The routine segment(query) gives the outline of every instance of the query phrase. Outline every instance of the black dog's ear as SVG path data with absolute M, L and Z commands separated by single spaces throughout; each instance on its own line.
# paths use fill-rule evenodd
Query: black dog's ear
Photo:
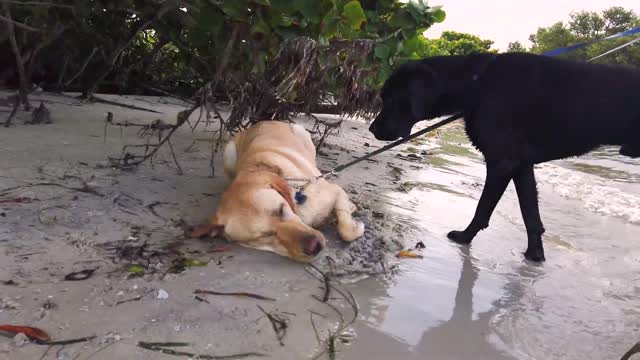
M 411 108 L 414 119 L 419 121 L 427 118 L 431 108 L 435 105 L 436 101 L 442 92 L 439 85 L 436 73 L 429 66 L 423 65 L 418 65 L 415 72 L 415 76 L 410 80 L 409 85 Z

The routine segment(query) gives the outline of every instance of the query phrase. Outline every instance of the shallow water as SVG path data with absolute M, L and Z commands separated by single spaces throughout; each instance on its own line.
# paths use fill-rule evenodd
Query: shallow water
M 424 260 L 402 260 L 400 273 L 383 278 L 368 279 L 350 286 L 360 303 L 362 315 L 355 328 L 358 339 L 337 356 L 342 359 L 617 359 L 640 339 L 640 161 L 622 157 L 617 154 L 617 149 L 605 148 L 583 157 L 542 165 L 536 171 L 539 186 L 541 212 L 546 229 L 545 244 L 547 262 L 541 265 L 525 262 L 521 254 L 526 248 L 526 238 L 515 191 L 511 185 L 494 214 L 489 228 L 477 236 L 471 247 L 459 246 L 447 240 L 444 234 L 453 229 L 463 229 L 471 218 L 482 189 L 484 168 L 481 158 L 466 144 L 461 144 L 461 127 L 455 126 L 444 131 L 429 151 L 433 153 L 426 161 L 431 164 L 421 170 L 410 170 L 409 162 L 397 161 L 405 171 L 401 181 L 411 182 L 408 187 L 386 194 L 394 199 L 394 205 L 387 210 L 412 225 L 412 231 L 406 232 L 410 242 L 425 241 Z

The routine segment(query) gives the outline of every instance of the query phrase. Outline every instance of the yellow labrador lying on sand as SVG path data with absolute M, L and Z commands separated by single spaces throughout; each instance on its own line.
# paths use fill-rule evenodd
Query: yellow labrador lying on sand
M 336 216 L 338 233 L 344 241 L 353 241 L 364 234 L 364 225 L 351 217 L 355 207 L 343 189 L 322 179 L 311 181 L 296 197 L 296 192 L 285 179 L 312 179 L 321 174 L 316 165 L 316 150 L 309 133 L 302 126 L 273 121 L 263 121 L 242 132 L 226 145 L 223 156 L 225 173 L 231 183 L 224 193 L 216 212 L 208 224 L 195 227 L 191 236 L 200 237 L 211 233 L 220 234 L 244 246 L 270 251 L 304 262 L 311 261 L 326 245 L 326 240 L 322 233 L 314 229 L 327 221 L 332 214 Z M 294 183 L 301 187 L 304 182 Z

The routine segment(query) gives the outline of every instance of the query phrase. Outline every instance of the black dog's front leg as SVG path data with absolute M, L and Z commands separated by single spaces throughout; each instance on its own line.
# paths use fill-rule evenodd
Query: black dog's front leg
M 514 182 L 519 200 L 522 215 L 526 228 L 528 239 L 528 246 L 524 255 L 526 259 L 538 262 L 545 260 L 544 251 L 541 237 L 545 231 L 540 215 L 538 201 L 538 195 L 533 165 L 527 165 L 520 168 L 516 173 L 514 177 Z
M 464 231 L 452 231 L 446 236 L 453 241 L 462 244 L 469 244 L 480 230 L 487 228 L 492 214 L 494 210 L 512 178 L 514 166 L 509 163 L 487 163 L 487 173 L 484 188 L 473 218 L 471 222 Z

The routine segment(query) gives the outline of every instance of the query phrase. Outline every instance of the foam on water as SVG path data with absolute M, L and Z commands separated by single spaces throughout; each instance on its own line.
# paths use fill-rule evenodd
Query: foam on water
M 620 217 L 633 224 L 640 224 L 640 195 L 626 191 L 615 180 L 605 179 L 599 176 L 568 169 L 557 165 L 543 164 L 536 171 L 536 176 L 539 183 L 549 185 L 559 194 L 563 197 L 580 201 L 588 210 L 605 215 Z

